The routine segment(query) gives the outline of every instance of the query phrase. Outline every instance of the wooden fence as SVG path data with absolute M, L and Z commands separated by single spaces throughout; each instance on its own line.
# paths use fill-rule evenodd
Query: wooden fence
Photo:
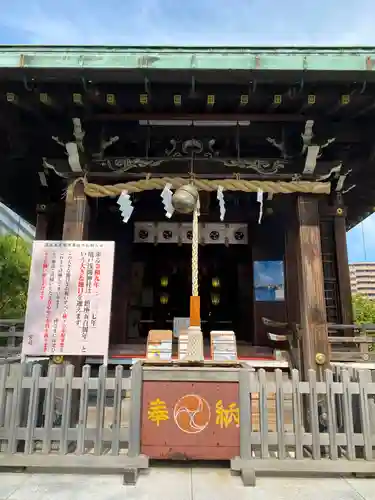
M 11 358 L 15 359 L 20 358 L 22 341 L 24 328 L 24 319 L 15 320 L 11 319 L 8 320 L 0 319 L 0 359 L 3 358 L 7 359 Z
M 92 377 L 90 366 L 84 366 L 80 377 L 74 376 L 74 367 L 70 365 L 50 365 L 48 371 L 40 364 L 31 365 L 18 363 L 0 365 L 0 467 L 14 467 L 70 469 L 85 468 L 105 470 L 122 471 L 125 476 L 129 473 L 129 483 L 135 482 L 137 469 L 148 468 L 148 458 L 132 455 L 132 437 L 131 426 L 139 426 L 139 417 L 132 418 L 130 393 L 131 381 L 129 377 L 125 377 L 123 367 L 117 366 L 114 374 L 107 374 L 106 366 L 101 366 L 96 376 Z
M 148 458 L 140 454 L 141 446 L 141 407 L 142 383 L 148 376 L 142 363 L 138 362 L 133 367 L 131 378 L 126 376 L 122 366 L 118 366 L 112 374 L 103 365 L 93 377 L 88 366 L 84 366 L 80 376 L 75 376 L 71 365 L 62 366 L 50 365 L 47 372 L 41 364 L 8 364 L 0 366 L 0 467 L 18 467 L 52 469 L 102 469 L 126 472 L 129 482 L 134 482 L 139 469 L 148 468 Z M 241 472 L 245 484 L 254 484 L 256 471 L 271 472 L 311 472 L 335 474 L 355 473 L 375 474 L 375 419 L 374 405 L 375 385 L 370 371 L 326 371 L 324 382 L 316 381 L 316 373 L 312 370 L 307 381 L 300 380 L 298 371 L 293 370 L 291 378 L 281 371 L 269 372 L 262 370 L 254 372 L 244 366 L 231 371 L 229 379 L 220 374 L 220 380 L 238 381 L 239 407 L 239 454 L 230 461 L 232 469 Z M 203 381 L 202 371 L 187 367 L 180 370 L 176 384 L 185 377 L 190 381 Z M 220 382 L 210 378 L 210 369 L 205 369 L 204 381 Z
M 325 381 L 317 381 L 315 371 L 311 370 L 307 381 L 301 381 L 297 370 L 292 371 L 291 380 L 284 381 L 280 372 L 276 369 L 275 380 L 269 383 L 263 370 L 242 379 L 240 383 L 241 451 L 239 458 L 232 459 L 231 468 L 241 472 L 245 484 L 254 484 L 256 471 L 269 472 L 273 471 L 290 473 L 349 474 L 357 473 L 370 475 L 375 474 L 374 452 L 375 440 L 375 416 L 374 405 L 375 391 L 374 374 L 369 370 L 349 370 L 339 367 L 333 371 L 325 370 Z M 252 397 L 259 397 L 260 429 L 257 433 L 252 430 L 250 416 L 251 410 L 248 394 Z M 266 401 L 267 396 L 270 392 L 275 394 L 276 406 L 276 427 L 275 432 L 270 431 Z M 292 426 L 285 426 L 285 402 L 289 398 L 292 402 Z

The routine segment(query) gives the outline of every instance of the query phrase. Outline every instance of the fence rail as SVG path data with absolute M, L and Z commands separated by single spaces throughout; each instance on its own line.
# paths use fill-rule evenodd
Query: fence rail
M 72 365 L 61 366 L 50 365 L 48 369 L 39 364 L 0 365 L 0 466 L 44 467 L 88 467 L 137 470 L 148 466 L 148 458 L 140 455 L 141 441 L 140 432 L 142 380 L 151 374 L 138 362 L 133 369 L 132 378 L 126 377 L 122 366 L 117 366 L 112 376 L 103 365 L 96 376 L 92 376 L 89 365 L 84 367 L 80 376 L 76 376 Z M 262 369 L 256 372 L 243 367 L 230 373 L 230 379 L 239 383 L 240 440 L 238 457 L 234 457 L 231 463 L 234 470 L 240 470 L 246 485 L 257 470 L 317 471 L 326 473 L 375 472 L 375 413 L 374 409 L 375 385 L 372 372 L 365 370 L 345 370 L 325 371 L 325 381 L 317 381 L 315 372 L 311 370 L 307 381 L 301 381 L 297 370 L 293 370 L 289 380 L 280 369 L 270 373 Z M 202 380 L 202 374 L 196 369 L 192 371 L 187 368 L 179 372 L 177 384 L 186 377 L 189 381 Z M 211 373 L 208 369 L 204 380 L 209 381 Z M 168 375 L 163 371 L 160 381 Z
M 347 362 L 371 362 L 375 361 L 375 353 L 373 352 L 375 329 L 375 324 L 353 324 L 349 325 L 328 323 L 328 337 L 330 356 L 330 361 L 338 363 Z M 291 367 L 301 369 L 301 348 L 302 332 L 301 325 L 296 323 L 280 322 L 263 317 L 262 321 L 264 325 L 272 330 L 276 329 L 277 333 L 271 331 L 267 331 L 268 338 L 272 341 L 280 345 L 284 344 L 289 358 L 289 363 Z M 338 336 L 344 331 L 345 336 Z M 348 336 L 349 332 L 352 336 Z
M 375 362 L 375 351 L 372 350 L 375 343 L 375 324 L 351 325 L 338 325 L 328 324 L 330 334 L 329 338 L 331 363 L 367 362 L 371 363 Z M 21 355 L 22 342 L 24 329 L 24 319 L 12 319 L 6 320 L 0 319 L 0 364 L 2 358 L 14 361 L 20 359 Z M 264 324 L 269 327 L 275 327 L 289 332 L 290 325 L 273 321 L 263 317 Z M 274 342 L 279 342 L 288 343 L 290 334 L 277 334 L 268 332 L 269 338 Z M 299 367 L 299 354 L 291 344 L 288 350 L 289 354 L 292 358 L 291 366 L 295 368 Z M 336 336 L 339 332 L 348 331 L 352 332 L 356 336 Z M 334 332 L 335 336 L 331 336 Z

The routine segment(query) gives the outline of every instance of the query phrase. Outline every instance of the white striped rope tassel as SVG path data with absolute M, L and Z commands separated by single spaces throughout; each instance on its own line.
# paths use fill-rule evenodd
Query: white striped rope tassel
M 193 213 L 192 238 L 192 296 L 199 296 L 199 203 L 197 203 Z
M 199 207 L 199 197 L 193 213 L 192 244 L 192 296 L 199 296 L 199 256 L 198 252 L 199 246 Z M 201 329 L 199 326 L 188 327 L 188 332 L 187 355 L 185 359 L 188 361 L 204 361 L 203 337 Z

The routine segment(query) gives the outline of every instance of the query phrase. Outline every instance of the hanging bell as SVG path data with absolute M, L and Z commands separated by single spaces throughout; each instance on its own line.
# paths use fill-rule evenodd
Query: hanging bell
M 176 211 L 183 214 L 187 214 L 193 212 L 197 204 L 199 194 L 197 188 L 192 184 L 186 184 L 177 189 L 173 195 L 172 200 L 172 205 Z

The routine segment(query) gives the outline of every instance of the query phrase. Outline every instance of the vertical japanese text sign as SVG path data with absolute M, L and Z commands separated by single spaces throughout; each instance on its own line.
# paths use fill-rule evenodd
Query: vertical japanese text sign
M 33 249 L 22 352 L 24 356 L 75 355 L 89 355 L 106 356 L 108 352 L 114 258 L 114 242 L 74 241 L 34 241 Z

